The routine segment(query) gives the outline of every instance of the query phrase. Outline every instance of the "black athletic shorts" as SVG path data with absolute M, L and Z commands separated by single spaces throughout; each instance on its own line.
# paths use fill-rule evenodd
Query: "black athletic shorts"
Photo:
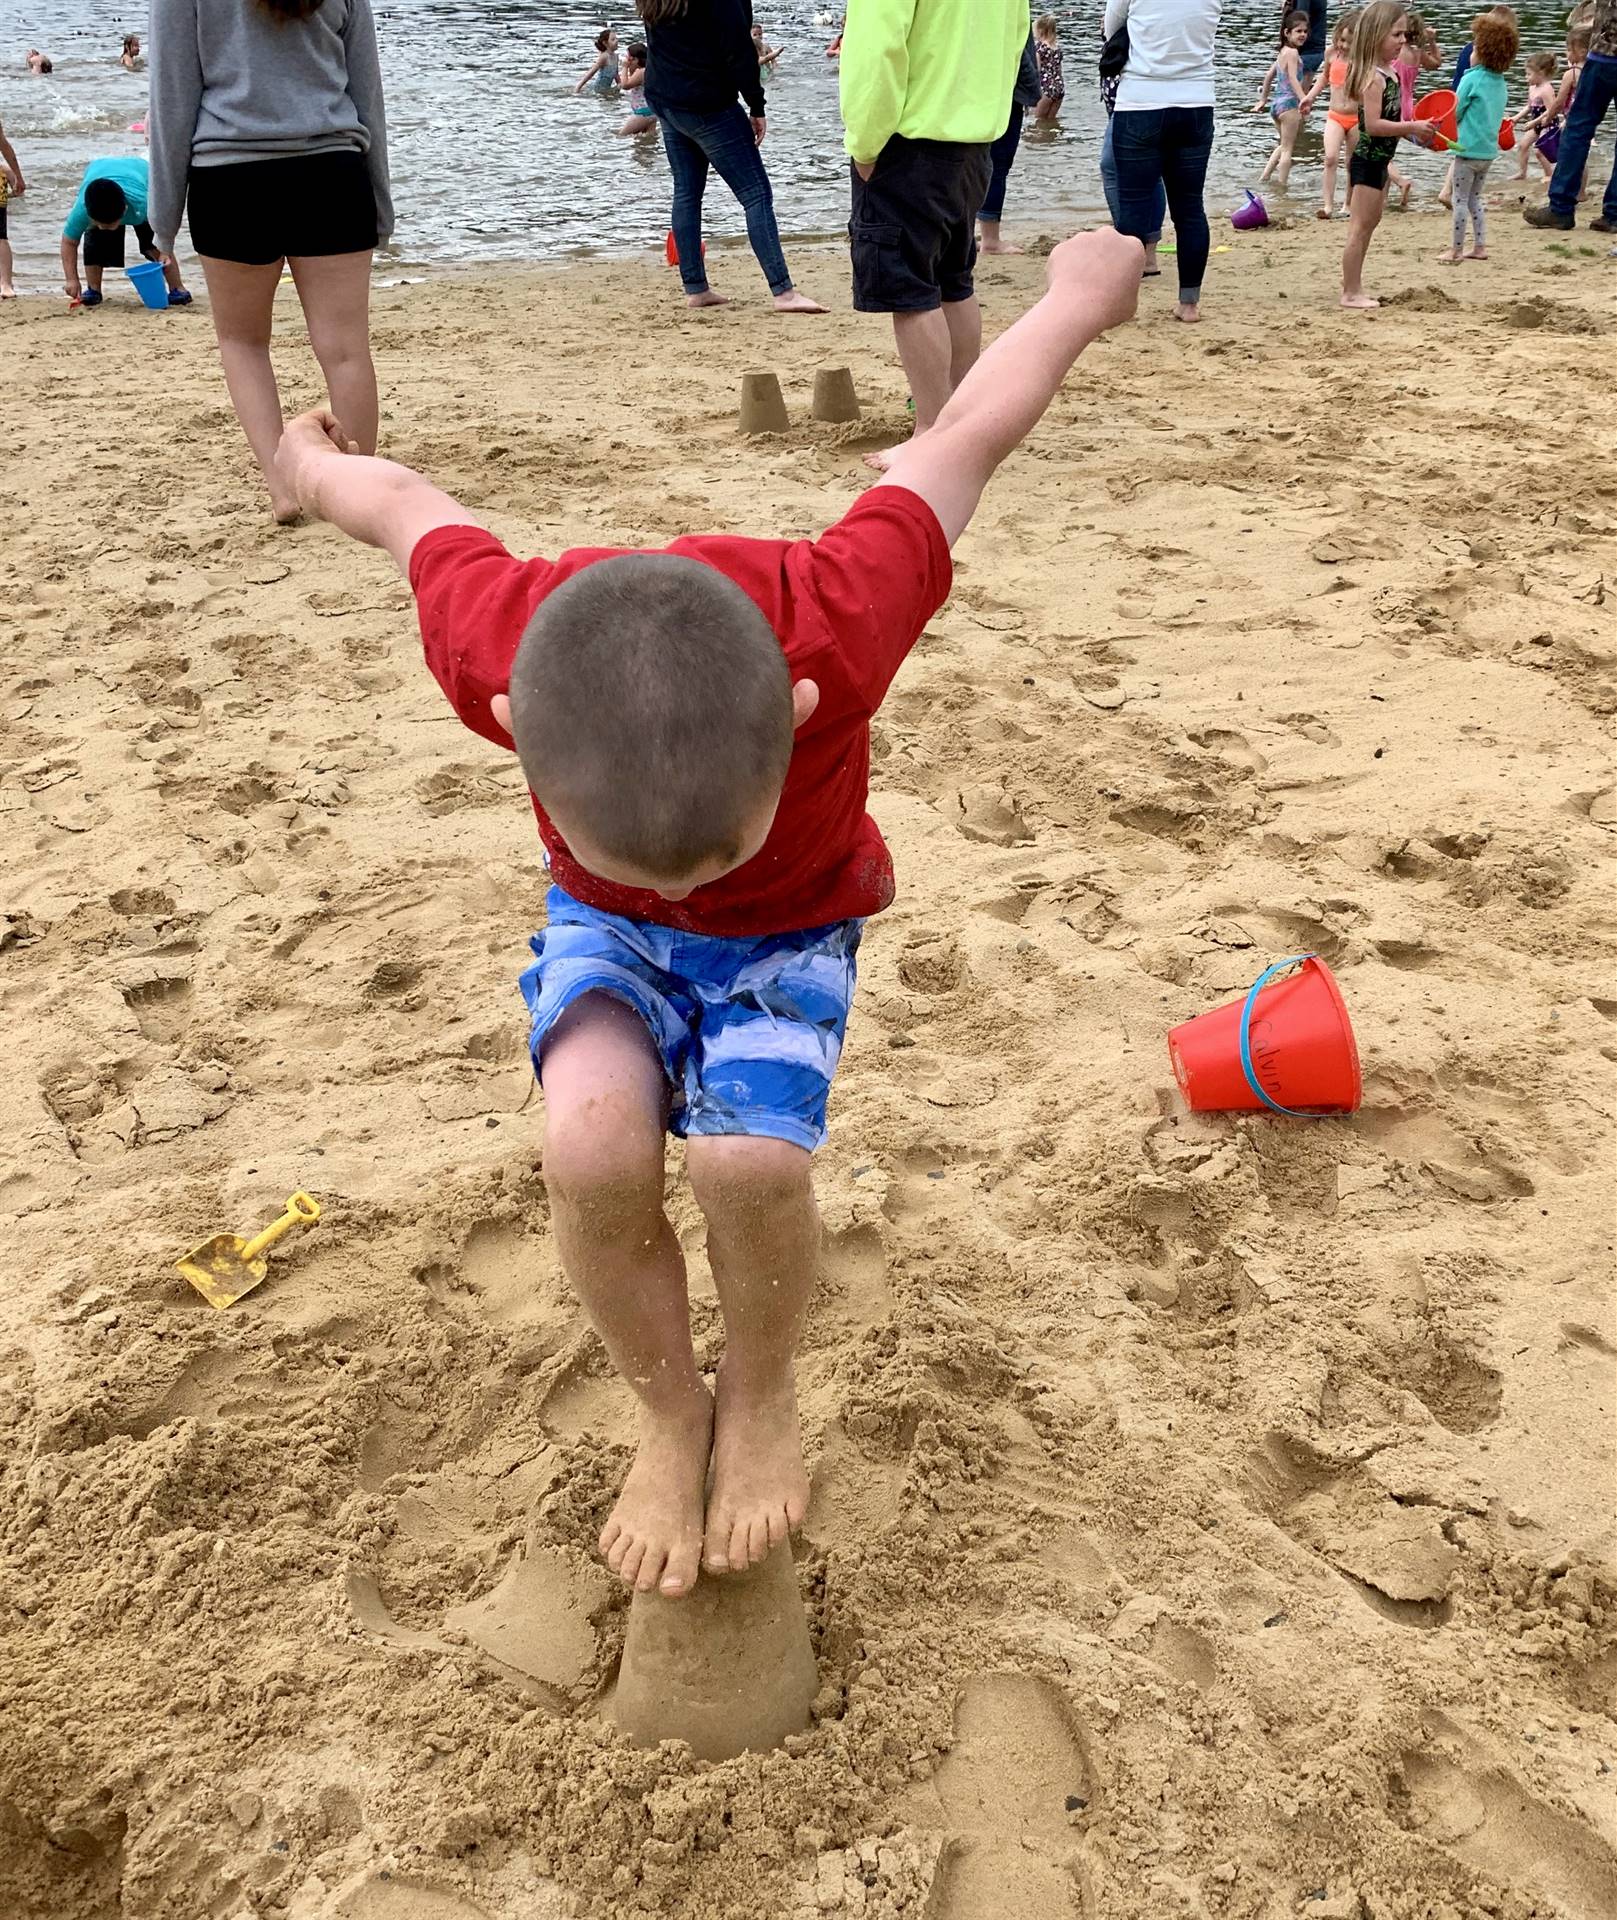
M 975 222 L 988 191 L 992 163 L 989 146 L 909 139 L 895 134 L 881 151 L 869 182 L 850 166 L 852 194 L 849 231 L 855 309 L 864 312 L 922 312 L 972 297 L 976 255 Z
M 8 231 L 7 226 L 7 208 L 4 203 L 0 203 L 0 240 L 6 239 Z
M 85 266 L 120 268 L 124 265 L 126 228 L 104 229 L 91 225 L 85 232 L 82 243 L 82 257 Z M 136 225 L 134 230 L 140 252 L 146 260 L 155 260 L 159 257 L 153 230 L 149 224 L 143 222 Z
M 378 216 L 366 156 L 349 151 L 192 167 L 189 180 L 189 228 L 192 245 L 199 256 L 247 265 L 269 265 L 286 258 L 328 256 L 373 250 L 378 242 Z
M 1391 157 L 1367 157 L 1357 151 L 1350 157 L 1349 170 L 1350 187 L 1369 187 L 1379 192 L 1387 189 L 1389 169 L 1392 163 Z

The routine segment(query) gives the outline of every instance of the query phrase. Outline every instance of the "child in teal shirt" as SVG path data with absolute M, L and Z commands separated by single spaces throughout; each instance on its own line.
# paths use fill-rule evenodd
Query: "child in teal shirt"
M 1482 195 L 1484 182 L 1499 148 L 1499 134 L 1507 103 L 1506 72 L 1517 56 L 1519 35 L 1512 16 L 1501 9 L 1480 15 L 1474 24 L 1472 58 L 1458 87 L 1457 132 L 1454 157 L 1451 250 L 1440 258 L 1447 264 L 1486 259 L 1486 214 Z M 1469 252 L 1463 250 L 1468 216 L 1474 241 Z
M 148 218 L 149 162 L 141 156 L 115 156 L 92 161 L 85 171 L 77 197 L 62 231 L 61 254 L 65 290 L 70 300 L 87 308 L 101 305 L 103 270 L 109 266 L 122 269 L 126 255 L 125 230 L 133 227 L 139 251 L 147 261 L 161 261 L 169 291 L 169 306 L 190 305 L 192 298 L 173 259 L 160 253 Z M 79 260 L 82 247 L 85 285 L 81 283 Z

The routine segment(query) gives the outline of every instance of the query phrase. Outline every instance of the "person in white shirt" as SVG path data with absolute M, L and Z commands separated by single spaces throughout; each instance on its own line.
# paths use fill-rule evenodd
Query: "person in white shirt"
M 1119 84 L 1110 134 L 1117 179 L 1119 230 L 1145 242 L 1159 217 L 1158 192 L 1164 192 L 1176 232 L 1180 286 L 1176 317 L 1189 323 L 1199 320 L 1202 283 L 1210 251 L 1210 231 L 1202 198 L 1214 134 L 1214 46 L 1222 0 L 1107 0 L 1103 28 L 1108 37 L 1127 24 L 1130 54 Z

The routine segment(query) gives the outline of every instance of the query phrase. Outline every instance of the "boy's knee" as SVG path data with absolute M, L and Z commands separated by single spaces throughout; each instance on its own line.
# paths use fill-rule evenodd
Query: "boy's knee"
M 642 1220 L 649 1209 L 661 1207 L 663 1192 L 663 1138 L 605 1102 L 593 1105 L 577 1116 L 549 1121 L 543 1152 L 543 1173 L 552 1202 L 597 1227 L 609 1229 L 615 1221 Z
M 811 1158 L 807 1150 L 785 1141 L 743 1136 L 696 1136 L 687 1141 L 687 1171 L 695 1197 L 710 1221 L 713 1217 L 740 1219 L 798 1208 L 812 1197 Z

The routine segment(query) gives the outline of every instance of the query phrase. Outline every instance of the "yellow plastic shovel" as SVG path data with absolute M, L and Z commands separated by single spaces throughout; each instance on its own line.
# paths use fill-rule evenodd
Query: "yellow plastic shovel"
M 268 1269 L 265 1252 L 295 1227 L 312 1224 L 320 1219 L 321 1207 L 308 1193 L 300 1191 L 290 1195 L 285 1213 L 272 1225 L 249 1241 L 227 1233 L 214 1236 L 177 1263 L 178 1272 L 216 1309 L 229 1307 L 265 1279 Z

